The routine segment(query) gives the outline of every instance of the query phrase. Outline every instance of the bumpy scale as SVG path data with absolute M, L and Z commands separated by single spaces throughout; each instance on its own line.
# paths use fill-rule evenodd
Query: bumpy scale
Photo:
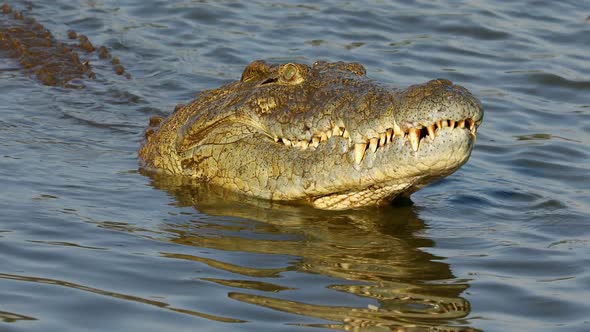
M 271 64 L 261 61 L 254 61 L 246 67 L 240 80 L 203 93 L 186 106 L 180 107 L 164 121 L 154 120 L 146 132 L 146 139 L 139 152 L 142 167 L 175 175 L 190 177 L 252 196 L 274 200 L 307 202 L 319 208 L 340 209 L 386 204 L 399 195 L 409 195 L 429 183 L 454 172 L 468 160 L 473 147 L 477 128 L 484 117 L 480 102 L 464 88 L 444 79 L 439 79 L 401 89 L 394 88 L 369 80 L 360 64 L 317 62 L 311 67 L 301 63 Z

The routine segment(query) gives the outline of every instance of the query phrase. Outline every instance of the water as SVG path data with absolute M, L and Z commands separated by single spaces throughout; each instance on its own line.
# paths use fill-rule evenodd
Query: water
M 64 41 L 69 28 L 85 34 L 96 44 L 108 46 L 132 76 L 131 80 L 113 74 L 110 64 L 90 55 L 97 80 L 84 82 L 86 89 L 48 88 L 23 72 L 14 60 L 0 57 L 0 331 L 318 331 L 335 329 L 373 331 L 586 331 L 590 330 L 590 150 L 590 3 L 586 1 L 414 1 L 299 2 L 251 1 L 58 1 L 13 2 Z M 177 103 L 188 101 L 199 92 L 239 78 L 244 65 L 254 60 L 313 62 L 318 59 L 362 62 L 373 79 L 402 86 L 442 76 L 468 87 L 483 102 L 486 113 L 471 160 L 455 174 L 413 195 L 413 205 L 333 213 L 301 208 L 237 202 L 201 188 L 188 188 L 138 173 L 136 154 L 149 115 L 167 115 Z

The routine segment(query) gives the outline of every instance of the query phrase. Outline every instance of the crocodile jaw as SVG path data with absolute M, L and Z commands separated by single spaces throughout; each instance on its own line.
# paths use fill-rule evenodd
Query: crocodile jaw
M 434 139 L 428 136 L 420 139 L 418 150 L 414 151 L 411 141 L 406 138 L 394 136 L 392 142 L 374 151 L 368 149 L 365 153 L 363 160 L 342 176 L 354 177 L 355 187 L 351 183 L 343 184 L 342 188 L 350 187 L 354 189 L 339 191 L 314 197 L 311 201 L 316 208 L 339 210 L 372 205 L 386 205 L 399 195 L 407 196 L 430 183 L 438 180 L 454 172 L 468 161 L 475 141 L 475 134 L 468 130 L 457 128 L 436 129 L 436 135 Z M 351 150 L 347 157 L 352 161 L 355 152 Z
M 454 172 L 468 160 L 475 141 L 476 127 L 450 127 L 450 122 L 433 130 L 433 138 L 428 134 L 412 139 L 410 133 L 395 134 L 380 146 L 372 148 L 369 143 L 365 144 L 362 160 L 358 161 L 358 145 L 345 135 L 334 135 L 315 147 L 311 144 L 306 147 L 287 145 L 281 141 L 276 142 L 254 128 L 244 124 L 231 123 L 218 127 L 210 132 L 206 141 L 185 152 L 183 160 L 205 159 L 197 167 L 191 168 L 189 163 L 182 166 L 185 175 L 195 178 L 206 177 L 206 181 L 232 190 L 267 199 L 282 201 L 303 201 L 318 208 L 336 210 L 388 204 L 398 195 L 409 195 L 424 186 Z M 214 176 L 204 175 L 201 170 L 215 168 L 219 169 Z M 238 154 L 234 151 L 247 151 L 247 154 Z M 416 138 L 419 147 L 414 150 Z

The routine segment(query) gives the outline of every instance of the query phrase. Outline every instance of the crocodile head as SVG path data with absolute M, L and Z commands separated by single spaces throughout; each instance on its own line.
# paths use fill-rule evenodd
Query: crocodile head
M 473 148 L 477 126 L 482 122 L 483 112 L 480 102 L 465 89 L 447 80 L 439 79 L 401 89 L 393 88 L 368 79 L 362 66 L 355 63 L 336 63 L 318 62 L 311 66 L 295 63 L 273 65 L 260 60 L 246 66 L 240 80 L 202 93 L 188 105 L 179 108 L 161 123 L 155 123 L 146 133 L 146 139 L 138 154 L 144 168 L 193 178 L 245 194 L 266 199 L 307 202 L 319 208 L 339 209 L 386 204 L 399 195 L 408 195 L 429 183 L 453 172 L 466 162 Z

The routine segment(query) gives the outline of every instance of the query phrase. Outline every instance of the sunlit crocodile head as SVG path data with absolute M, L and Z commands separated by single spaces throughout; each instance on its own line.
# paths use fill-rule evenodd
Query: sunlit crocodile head
M 255 61 L 246 67 L 240 80 L 202 93 L 188 105 L 179 108 L 164 121 L 154 120 L 146 132 L 146 140 L 139 152 L 142 167 L 184 177 L 189 177 L 247 195 L 273 200 L 305 202 L 324 209 L 340 209 L 387 204 L 399 195 L 407 196 L 429 183 L 452 173 L 467 161 L 474 145 L 477 128 L 484 117 L 480 102 L 464 88 L 444 79 L 439 79 L 401 89 L 390 87 L 367 78 L 365 70 L 360 64 L 318 62 L 311 66 L 298 63 L 277 64 Z

